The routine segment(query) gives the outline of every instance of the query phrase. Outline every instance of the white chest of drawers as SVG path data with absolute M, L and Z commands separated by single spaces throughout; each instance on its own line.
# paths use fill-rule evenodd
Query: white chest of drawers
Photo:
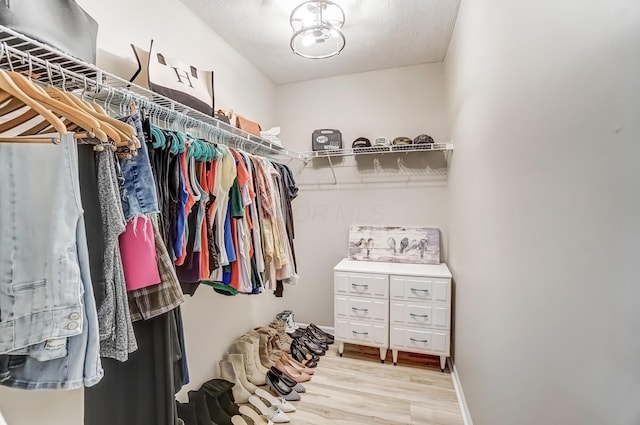
M 380 348 L 380 358 L 383 363 L 388 348 L 392 349 L 393 361 L 396 365 L 399 351 L 422 353 L 440 356 L 441 369 L 444 369 L 446 359 L 450 354 L 451 304 L 451 275 L 446 265 L 425 265 L 365 262 L 344 259 L 334 269 L 334 321 L 338 352 L 342 355 L 345 342 Z

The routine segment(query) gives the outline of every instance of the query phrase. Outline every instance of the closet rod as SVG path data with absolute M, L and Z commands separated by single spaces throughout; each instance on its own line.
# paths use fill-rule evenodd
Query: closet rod
M 276 159 L 283 158 L 305 162 L 307 157 L 255 136 L 203 113 L 120 78 L 19 33 L 0 25 L 0 47 L 4 53 L 0 63 L 2 69 L 19 72 L 38 82 L 55 86 L 82 95 L 106 108 L 117 107 L 119 113 L 125 114 L 132 102 L 145 109 L 156 121 L 176 130 L 185 130 L 200 133 L 193 136 L 214 135 L 217 142 L 230 145 L 258 154 Z

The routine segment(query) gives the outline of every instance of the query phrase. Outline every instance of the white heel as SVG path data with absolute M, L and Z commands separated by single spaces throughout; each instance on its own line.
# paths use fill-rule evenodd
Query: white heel
M 272 421 L 263 416 L 258 415 L 254 410 L 247 406 L 245 405 L 239 407 L 239 412 L 243 415 L 247 416 L 253 421 L 254 425 L 273 425 Z
M 271 408 L 267 407 L 261 399 L 255 396 L 251 396 L 249 399 L 249 403 L 255 407 L 261 414 L 270 420 L 275 423 L 286 423 L 290 422 L 289 417 L 282 411 L 278 408 L 272 406 Z
M 287 413 L 291 413 L 296 411 L 296 407 L 289 403 L 282 397 L 275 397 L 268 392 L 260 388 L 255 390 L 255 395 L 265 400 L 273 407 L 279 408 L 282 412 Z

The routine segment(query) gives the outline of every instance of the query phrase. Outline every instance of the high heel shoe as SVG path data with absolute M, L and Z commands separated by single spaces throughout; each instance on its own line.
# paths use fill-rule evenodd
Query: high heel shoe
M 286 375 L 281 371 L 275 367 L 271 367 L 270 372 L 274 374 L 278 378 L 287 386 L 291 388 L 298 393 L 302 393 L 306 392 L 306 388 L 300 383 L 298 383 Z
M 314 325 L 310 325 L 306 329 L 308 333 L 318 340 L 330 345 L 334 343 L 334 339 L 331 335 L 324 333 L 319 328 Z
M 298 362 L 287 354 L 283 353 L 280 357 L 279 359 L 281 360 L 283 364 L 288 365 L 292 367 L 300 372 L 303 372 L 309 375 L 313 375 L 314 371 L 310 368 Z
M 274 423 L 286 423 L 290 422 L 290 418 L 283 412 L 278 408 L 274 407 L 268 408 L 261 399 L 255 396 L 250 396 L 249 403 L 255 407 L 260 413 L 262 415 Z
M 291 378 L 297 382 L 306 382 L 310 380 L 311 376 L 303 372 L 299 372 L 291 367 L 284 364 L 279 360 L 277 360 L 275 366 L 278 369 Z
M 320 360 L 319 356 L 312 353 L 297 340 L 292 341 L 292 347 L 295 347 L 300 353 L 298 354 L 301 354 L 305 361 L 303 363 L 307 363 L 308 361 L 312 361 L 316 363 Z M 302 360 L 298 360 L 300 361 L 302 362 Z
M 247 406 L 240 406 L 240 413 L 248 417 L 253 421 L 254 425 L 273 425 L 272 421 L 264 416 L 259 415 L 251 408 Z
M 299 401 L 301 398 L 300 394 L 294 390 L 287 384 L 285 384 L 284 380 L 276 374 L 270 371 L 266 374 L 266 381 L 269 389 L 271 390 L 288 401 Z
M 310 352 L 318 356 L 324 356 L 326 351 L 322 347 L 318 345 L 314 342 L 306 337 L 302 337 L 297 339 L 298 342 Z
M 317 345 L 321 347 L 324 351 L 328 351 L 328 345 L 330 345 L 321 338 L 317 338 L 312 332 L 308 331 L 307 331 L 305 335 L 301 338 L 303 338 L 307 339 L 313 342 Z
M 289 403 L 288 401 L 281 397 L 276 398 L 268 392 L 260 388 L 259 387 L 256 391 L 255 395 L 268 402 L 271 407 L 275 407 L 279 409 L 285 413 L 291 413 L 297 411 L 296 407 Z
M 333 340 L 335 339 L 334 335 L 331 334 L 323 330 L 319 327 L 313 323 L 312 323 L 308 326 L 310 327 L 318 333 L 329 339 Z
M 301 364 L 305 365 L 306 367 L 313 368 L 317 367 L 318 363 L 310 359 L 308 359 L 298 346 L 293 346 L 292 344 L 291 351 L 291 357 L 293 358 Z

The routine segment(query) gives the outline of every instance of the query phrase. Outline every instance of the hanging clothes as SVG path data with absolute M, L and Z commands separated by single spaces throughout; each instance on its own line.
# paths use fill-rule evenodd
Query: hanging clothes
M 97 153 L 99 196 L 103 229 L 105 251 L 104 252 L 103 267 L 107 291 L 105 300 L 98 311 L 98 319 L 100 330 L 101 356 L 113 358 L 122 361 L 127 361 L 128 354 L 138 349 L 130 317 L 122 259 L 118 239 L 125 229 L 124 215 L 120 199 L 115 168 L 115 160 L 111 152 L 104 151 Z
M 169 312 L 149 320 L 134 322 L 134 329 L 140 348 L 124 363 L 104 358 L 105 379 L 96 386 L 85 390 L 84 425 L 174 425 L 176 416 L 174 404 L 176 384 L 174 374 L 175 365 L 182 355 L 173 314 Z
M 89 264 L 84 218 L 82 214 L 76 144 L 72 133 L 60 136 L 60 145 L 40 145 L 0 144 L 0 204 L 4 206 L 0 212 L 0 294 L 15 294 L 7 299 L 0 299 L 0 368 L 1 385 L 30 390 L 51 389 L 72 389 L 95 385 L 103 376 L 100 355 L 98 320 Z M 32 172 L 36 168 L 40 171 L 36 174 Z

